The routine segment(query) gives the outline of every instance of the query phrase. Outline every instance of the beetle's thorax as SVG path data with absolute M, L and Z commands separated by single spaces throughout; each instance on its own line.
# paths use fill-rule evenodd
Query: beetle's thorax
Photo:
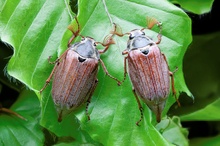
M 130 33 L 129 39 L 127 45 L 127 51 L 137 50 L 137 49 L 144 53 L 147 52 L 149 52 L 149 48 L 153 45 L 155 45 L 155 43 L 151 38 L 147 37 L 143 31 L 139 29 L 134 29 L 136 30 L 132 30 Z
M 89 37 L 83 37 L 81 41 L 70 46 L 70 50 L 72 50 L 76 52 L 81 56 L 85 58 L 93 58 L 99 60 L 100 58 L 99 52 L 98 51 L 96 47 L 96 43 L 94 39 Z

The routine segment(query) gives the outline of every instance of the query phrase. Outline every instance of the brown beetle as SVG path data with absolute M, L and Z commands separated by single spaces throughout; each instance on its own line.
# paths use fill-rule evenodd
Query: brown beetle
M 52 97 L 57 109 L 58 115 L 58 121 L 61 122 L 63 116 L 67 114 L 76 109 L 84 103 L 87 102 L 86 109 L 86 115 L 88 116 L 88 120 L 90 120 L 90 117 L 88 113 L 88 106 L 90 102 L 93 93 L 97 85 L 98 81 L 97 77 L 98 69 L 98 63 L 100 62 L 106 74 L 111 78 L 117 81 L 119 86 L 121 84 L 119 80 L 109 74 L 103 62 L 100 58 L 100 54 L 105 52 L 109 47 L 109 45 L 115 43 L 112 39 L 112 33 L 105 38 L 104 43 L 96 42 L 93 38 L 89 37 L 84 37 L 80 35 L 82 38 L 80 42 L 77 42 L 71 45 L 71 43 L 78 34 L 79 36 L 80 28 L 77 18 L 76 20 L 78 27 L 78 29 L 75 33 L 72 27 L 68 27 L 73 33 L 73 37 L 69 41 L 68 45 L 68 49 L 55 61 L 55 65 L 51 73 L 44 86 L 40 91 L 41 93 L 49 83 L 54 74 L 54 77 L 52 87 Z M 106 47 L 102 50 L 97 50 L 96 45 L 100 44 Z
M 158 41 L 154 42 L 151 38 L 145 35 L 144 30 L 146 28 L 139 29 L 135 29 L 130 32 L 123 34 L 120 28 L 117 26 L 117 31 L 112 33 L 119 36 L 123 36 L 128 33 L 129 39 L 127 43 L 127 49 L 122 52 L 123 55 L 128 54 L 124 59 L 124 80 L 126 79 L 127 69 L 127 61 L 128 63 L 128 71 L 133 87 L 133 92 L 137 101 L 141 115 L 140 121 L 135 122 L 138 126 L 143 118 L 143 109 L 139 100 L 138 95 L 156 115 L 157 122 L 161 122 L 161 114 L 163 110 L 168 96 L 170 92 L 170 77 L 171 75 L 172 90 L 176 100 L 180 107 L 180 104 L 176 96 L 176 92 L 174 87 L 174 83 L 173 72 L 170 71 L 168 65 L 165 55 L 161 52 L 157 44 L 159 44 L 161 40 L 161 36 L 162 24 L 153 18 L 154 19 L 148 19 L 149 23 L 148 29 L 150 29 L 156 24 L 160 27 L 160 31 L 158 34 Z

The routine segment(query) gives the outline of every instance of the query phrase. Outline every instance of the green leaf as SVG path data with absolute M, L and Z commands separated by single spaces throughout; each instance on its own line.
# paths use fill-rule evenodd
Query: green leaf
M 14 54 L 9 63 L 7 68 L 9 74 L 22 82 L 38 94 L 42 108 L 42 117 L 41 124 L 45 127 L 53 132 L 59 137 L 70 136 L 82 143 L 87 143 L 109 145 L 169 145 L 176 141 L 168 141 L 159 133 L 155 127 L 155 115 L 151 113 L 147 106 L 142 103 L 144 110 L 144 118 L 139 127 L 134 124 L 140 119 L 140 113 L 135 99 L 131 89 L 131 84 L 128 77 L 122 86 L 118 87 L 116 82 L 105 75 L 101 66 L 98 75 L 99 83 L 93 95 L 91 103 L 89 106 L 89 111 L 92 120 L 88 121 L 83 107 L 64 118 L 61 123 L 57 123 L 57 114 L 54 107 L 50 93 L 51 85 L 46 88 L 40 97 L 38 91 L 42 88 L 52 69 L 53 65 L 49 65 L 47 61 L 48 56 L 52 55 L 54 60 L 58 56 L 67 48 L 67 43 L 72 34 L 67 28 L 71 20 L 69 10 L 63 1 L 55 2 L 50 0 L 46 1 L 27 1 L 18 1 L 12 2 L 6 0 L 0 15 L 0 32 L 1 40 L 8 43 L 14 47 Z M 121 26 L 124 32 L 128 32 L 133 29 L 146 27 L 146 16 L 153 17 L 163 23 L 162 40 L 159 46 L 162 52 L 166 55 L 171 71 L 175 70 L 176 65 L 179 69 L 175 74 L 175 87 L 178 92 L 184 92 L 191 96 L 190 92 L 185 84 L 184 77 L 182 71 L 182 62 L 184 54 L 188 46 L 191 42 L 191 24 L 190 20 L 184 12 L 168 2 L 163 0 L 156 1 L 152 0 L 147 1 L 143 0 L 124 1 L 121 0 L 117 1 L 106 1 L 107 6 L 111 17 L 113 21 Z M 85 0 L 78 1 L 79 7 L 78 18 L 81 30 L 80 34 L 84 36 L 88 36 L 92 37 L 100 43 L 112 28 L 112 26 L 105 11 L 102 1 L 95 0 L 91 1 Z M 127 38 L 125 35 L 124 38 L 114 37 L 116 44 L 111 46 L 107 52 L 101 56 L 110 74 L 121 80 L 123 79 L 123 57 L 121 53 L 126 47 Z M 163 114 L 165 116 L 170 107 L 175 101 L 174 97 L 170 93 Z M 151 37 L 156 41 L 157 39 L 158 28 L 154 27 L 153 30 L 147 30 L 146 34 Z
M 195 101 L 190 100 L 181 97 L 180 100 L 183 99 L 184 101 L 181 108 L 177 110 L 172 110 L 172 113 L 175 113 L 177 115 L 181 115 L 181 120 L 187 121 L 187 116 L 189 121 L 196 120 L 215 121 L 219 119 L 218 113 L 219 109 L 218 105 L 219 99 L 219 85 L 220 81 L 219 72 L 219 66 L 220 62 L 219 57 L 220 49 L 219 51 L 219 46 L 220 32 L 215 32 L 213 33 L 201 35 L 197 35 L 193 37 L 193 41 L 186 53 L 184 59 L 184 73 L 186 81 L 188 87 L 195 97 Z M 206 48 L 211 48 L 211 52 L 209 49 Z
M 14 49 L 14 53 L 8 64 L 7 69 L 9 74 L 17 79 L 21 81 L 30 88 L 36 91 L 36 90 L 42 86 L 39 82 L 41 78 L 40 74 L 47 72 L 42 70 L 42 68 L 47 61 L 48 56 L 55 54 L 60 42 L 62 35 L 66 30 L 66 28 L 70 22 L 70 19 L 67 11 L 64 2 L 59 2 L 53 3 L 53 1 L 21 1 L 17 0 L 12 2 L 10 1 L 5 1 L 1 13 L 1 26 L 0 30 L 1 34 L 1 40 L 10 44 Z
M 94 94 L 93 99 L 90 105 L 91 115 L 91 121 L 85 123 L 85 128 L 97 141 L 101 141 L 101 143 L 108 145 L 112 145 L 116 144 L 121 145 L 136 145 L 134 144 L 150 145 L 155 143 L 163 145 L 169 145 L 158 132 L 154 127 L 155 123 L 155 116 L 151 114 L 148 108 L 144 105 L 145 111 L 144 110 L 145 118 L 141 125 L 141 128 L 136 127 L 135 123 L 139 118 L 139 112 L 136 101 L 132 93 L 130 82 L 127 78 L 126 82 L 121 87 L 117 87 L 115 82 L 104 75 L 103 71 L 98 75 L 99 84 Z M 162 40 L 161 44 L 158 45 L 167 57 L 171 70 L 175 70 L 176 65 L 179 69 L 175 75 L 176 82 L 175 83 L 178 91 L 185 91 L 189 96 L 190 94 L 184 82 L 182 71 L 182 61 L 184 53 L 191 40 L 190 30 L 191 26 L 190 21 L 186 15 L 180 10 L 168 3 L 163 1 L 157 2 L 149 1 L 151 2 L 139 1 L 116 1 L 112 2 L 107 1 L 107 6 L 113 21 L 121 26 L 124 32 L 128 32 L 133 29 L 138 28 L 142 28 L 146 26 L 146 16 L 148 16 L 156 18 L 163 23 Z M 79 9 L 79 14 L 78 18 L 82 29 L 81 34 L 94 37 L 98 41 L 103 40 L 104 36 L 108 34 L 111 29 L 111 25 L 107 16 L 102 16 L 105 12 L 103 5 L 100 1 L 92 6 L 85 1 L 81 1 Z M 123 59 L 120 53 L 126 48 L 127 37 L 119 38 L 115 37 L 116 45 L 110 48 L 107 53 L 101 56 L 105 63 L 110 73 L 115 76 L 122 79 L 123 73 Z M 175 102 L 174 98 L 170 96 L 163 114 L 165 114 L 171 105 Z M 156 41 L 157 32 L 148 31 L 148 36 L 152 36 Z M 108 133 L 105 137 L 101 133 Z M 158 31 L 158 29 L 154 27 L 154 31 Z M 162 6 L 158 3 L 163 3 L 163 8 Z M 134 11 L 136 15 L 132 15 Z M 98 127 L 94 129 L 90 127 Z M 89 6 L 91 9 L 87 9 Z M 130 139 L 127 141 L 124 139 Z
M 40 113 L 40 106 L 39 101 L 34 93 L 35 92 L 25 90 L 20 94 L 19 98 L 13 105 L 10 109 L 15 112 L 16 112 L 28 120 L 25 120 L 21 119 L 11 114 L 1 112 L 0 119 L 0 132 L 1 130 L 0 137 L 0 145 L 13 145 L 17 146 L 21 145 L 27 145 L 38 146 L 43 144 L 44 140 L 44 136 L 42 131 L 42 127 L 39 125 Z
M 186 10 L 197 14 L 201 14 L 209 12 L 211 10 L 212 4 L 214 0 L 199 0 L 201 1 L 193 0 L 169 0 L 169 1 L 179 5 Z
M 220 99 L 219 99 L 214 102 L 201 109 L 186 115 L 181 116 L 181 120 L 184 121 L 219 121 L 220 119 L 220 117 L 216 115 L 219 115 L 220 110 L 219 106 L 220 102 Z
M 179 118 L 175 116 L 171 119 L 166 119 L 156 125 L 157 130 L 160 131 L 160 132 L 164 137 L 166 139 L 169 141 L 174 142 L 173 144 L 175 145 L 182 146 L 186 146 L 190 145 L 188 143 L 187 136 L 188 138 L 188 130 L 186 128 L 182 128 L 180 121 L 180 118 Z
M 203 138 L 205 137 L 200 138 L 196 138 L 192 140 L 191 139 L 190 146 L 199 146 L 197 145 L 202 146 L 215 146 L 220 145 L 220 140 L 219 142 L 220 135 L 216 135 L 218 136 L 209 137 Z
M 53 66 L 48 64 L 47 60 L 48 56 L 57 54 L 57 51 L 64 33 L 65 33 L 69 24 L 71 20 L 72 14 L 71 16 L 69 10 L 64 1 L 59 1 L 55 3 L 51 0 L 47 1 L 36 1 L 32 0 L 22 1 L 17 0 L 12 2 L 10 1 L 5 1 L 1 11 L 0 20 L 1 40 L 11 45 L 14 49 L 14 53 L 9 62 L 7 68 L 7 72 L 12 76 L 20 81 L 36 92 L 39 95 L 38 91 L 42 87 L 50 73 Z M 56 114 L 51 114 L 54 108 L 51 98 L 47 98 L 47 96 L 39 96 L 41 102 L 42 108 L 42 118 L 46 120 L 41 120 L 41 124 L 59 136 L 67 135 L 67 134 L 80 139 L 83 141 L 82 139 L 86 139 L 81 132 L 80 128 L 73 127 L 66 126 L 64 132 L 62 125 L 58 124 L 56 118 Z M 79 127 L 79 123 L 74 120 L 73 123 L 78 127 Z M 50 122 L 52 123 L 57 122 L 50 127 Z M 66 38 L 66 44 L 68 41 Z M 52 120 L 53 122 L 49 121 Z

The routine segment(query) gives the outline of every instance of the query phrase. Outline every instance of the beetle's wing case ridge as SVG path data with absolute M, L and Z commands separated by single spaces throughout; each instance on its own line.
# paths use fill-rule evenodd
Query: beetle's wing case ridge
M 66 114 L 63 112 L 70 112 L 80 106 L 84 102 L 88 99 L 88 96 L 91 91 L 91 90 L 95 84 L 96 77 L 98 70 L 98 60 L 93 58 L 83 58 L 76 52 L 72 50 L 69 50 L 64 58 L 60 61 L 59 65 L 60 67 L 56 69 L 54 76 L 57 79 L 53 81 L 52 95 L 54 101 L 57 106 L 57 108 L 59 115 L 62 111 L 63 113 L 61 114 Z M 81 97 L 87 97 L 85 98 L 79 98 Z
M 170 90 L 170 78 L 168 66 L 166 61 L 161 53 L 159 48 L 155 45 L 152 45 L 149 49 L 149 51 L 147 55 L 143 54 L 139 49 L 133 50 L 128 53 L 128 59 L 129 75 L 132 82 L 133 86 L 137 93 L 145 102 L 151 108 L 153 112 L 160 115 L 164 107 L 166 98 L 168 97 Z

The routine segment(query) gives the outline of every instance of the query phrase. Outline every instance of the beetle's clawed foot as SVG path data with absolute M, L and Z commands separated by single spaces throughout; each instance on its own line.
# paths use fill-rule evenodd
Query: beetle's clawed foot
M 90 121 L 90 117 L 91 116 L 87 115 L 88 121 Z
M 121 82 L 119 80 L 117 83 L 118 86 L 121 86 Z
M 175 71 L 174 69 L 173 74 L 178 71 L 178 67 L 176 65 Z
M 111 30 L 110 33 L 114 35 L 120 36 L 120 37 L 124 36 L 124 33 L 123 35 L 122 30 L 120 26 L 115 23 L 113 23 L 114 27 L 114 30 Z
M 138 123 L 140 123 L 142 119 L 141 119 L 135 123 L 137 124 L 135 125 L 140 126 L 140 124 Z
M 115 44 L 115 42 L 112 37 L 113 37 L 113 34 L 108 34 L 104 39 L 103 43 L 100 43 L 104 46 L 110 46 L 111 44 Z

